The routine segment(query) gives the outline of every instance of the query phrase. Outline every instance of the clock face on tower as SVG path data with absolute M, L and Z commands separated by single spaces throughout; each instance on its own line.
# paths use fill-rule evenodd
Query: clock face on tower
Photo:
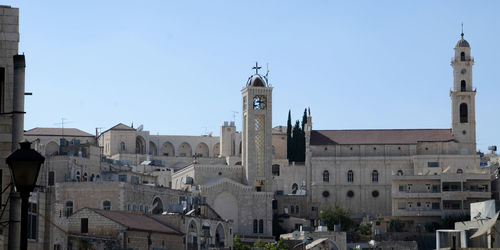
M 465 68 L 464 67 L 461 71 L 461 74 L 465 74 L 467 72 Z
M 256 95 L 253 99 L 253 109 L 256 110 L 262 110 L 266 109 L 266 96 L 262 96 Z

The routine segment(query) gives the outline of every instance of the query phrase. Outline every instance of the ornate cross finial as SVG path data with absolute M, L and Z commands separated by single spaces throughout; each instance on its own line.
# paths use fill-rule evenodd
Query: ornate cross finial
M 257 61 L 255 67 L 251 68 L 253 69 L 257 72 L 255 73 L 258 74 L 258 70 L 262 68 L 259 66 L 258 67 L 258 63 Z
M 461 34 L 462 40 L 464 38 L 463 25 L 463 21 L 461 24 L 462 31 Z

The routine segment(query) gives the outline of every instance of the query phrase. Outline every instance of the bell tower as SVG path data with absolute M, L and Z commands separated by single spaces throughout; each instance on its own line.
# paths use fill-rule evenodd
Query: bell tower
M 457 43 L 454 49 L 454 57 L 451 62 L 451 65 L 453 69 L 453 76 L 454 80 L 453 89 L 450 93 L 452 108 L 452 133 L 454 137 L 460 144 L 459 149 L 461 154 L 475 154 L 476 150 L 476 131 L 475 108 L 475 99 L 476 91 L 473 87 L 472 80 L 472 67 L 474 63 L 474 59 L 471 55 L 471 49 L 469 44 L 464 38 L 464 34 L 462 29 L 461 38 Z
M 271 191 L 271 184 L 272 146 L 272 92 L 273 88 L 268 85 L 267 77 L 260 75 L 258 71 L 260 68 L 257 63 L 253 68 L 256 73 L 249 77 L 245 87 L 241 90 L 242 96 L 242 162 L 245 171 L 244 176 L 247 185 L 253 186 L 256 191 Z

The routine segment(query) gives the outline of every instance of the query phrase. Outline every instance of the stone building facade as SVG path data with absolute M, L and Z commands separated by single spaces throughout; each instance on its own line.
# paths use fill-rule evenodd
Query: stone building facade
M 20 228 L 20 223 L 16 223 L 20 218 L 20 213 L 16 212 L 21 202 L 13 192 L 9 197 L 8 193 L 14 189 L 5 189 L 10 185 L 11 179 L 10 172 L 5 162 L 6 157 L 19 147 L 19 143 L 23 140 L 24 123 L 25 67 L 25 55 L 18 55 L 18 47 L 20 39 L 19 30 L 19 9 L 4 5 L 0 5 L 0 114 L 0 186 L 2 190 L 7 190 L 0 198 L 2 213 L 1 221 L 11 221 L 9 224 L 3 224 L 0 228 L 0 249 L 7 249 L 9 245 L 9 230 L 12 234 L 11 241 L 9 250 L 19 248 L 19 239 L 18 235 Z M 7 202 L 8 197 L 12 198 Z

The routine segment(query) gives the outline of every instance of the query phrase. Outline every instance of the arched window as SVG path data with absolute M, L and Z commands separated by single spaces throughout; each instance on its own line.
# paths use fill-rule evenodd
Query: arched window
M 398 176 L 403 176 L 403 171 L 402 170 L 398 170 L 397 173 Z
M 353 171 L 351 170 L 349 170 L 347 174 L 347 181 L 349 182 L 353 182 L 354 176 Z
M 298 186 L 295 182 L 292 186 L 292 194 L 296 194 L 297 190 L 298 190 Z
M 467 104 L 463 103 L 461 104 L 460 105 L 460 123 L 467 123 L 468 121 L 468 111 Z
M 73 213 L 73 203 L 72 201 L 68 201 L 66 202 L 65 211 L 65 216 L 68 217 Z
M 462 174 L 463 172 L 463 170 L 461 169 L 457 169 L 457 174 Z
M 92 172 L 90 179 L 91 182 L 95 181 L 95 176 Z
M 259 234 L 263 234 L 264 232 L 264 226 L 263 219 L 260 219 L 259 222 Z
M 323 173 L 323 182 L 329 182 L 329 173 L 326 169 Z
M 255 219 L 253 221 L 253 233 L 258 233 L 258 221 L 259 220 Z
M 465 53 L 463 52 L 462 51 L 460 55 L 461 57 L 461 61 L 465 61 Z
M 372 182 L 378 182 L 378 172 L 377 170 L 373 170 L 372 173 Z
M 466 90 L 466 82 L 467 81 L 463 80 L 461 82 L 461 92 L 465 92 Z
M 82 181 L 86 181 L 84 182 L 88 181 L 88 176 L 86 172 L 85 174 L 84 172 Z
M 103 204 L 103 210 L 110 210 L 111 208 L 111 202 L 109 201 L 104 201 Z
M 125 143 L 124 142 L 120 142 L 120 150 L 121 152 L 125 151 Z

